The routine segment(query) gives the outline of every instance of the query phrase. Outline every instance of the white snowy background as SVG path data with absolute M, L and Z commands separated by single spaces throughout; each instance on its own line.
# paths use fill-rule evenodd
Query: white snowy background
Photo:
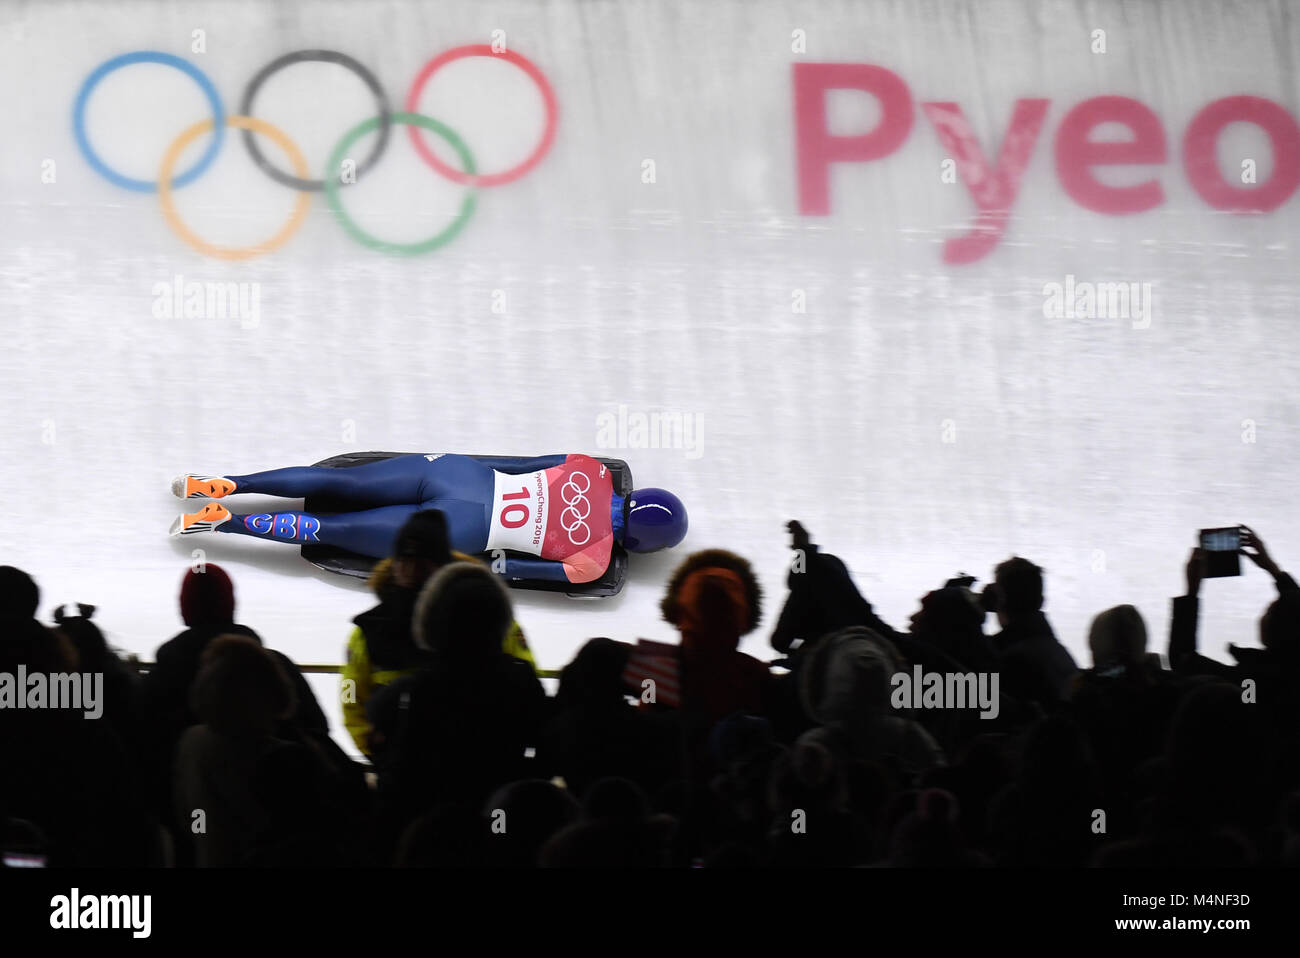
M 1300 9 L 1288 2 L 783 2 L 555 0 L 551 2 L 20 2 L 0 1 L 0 403 L 0 561 L 29 569 L 43 588 L 42 616 L 64 601 L 93 602 L 112 643 L 146 657 L 180 627 L 176 590 L 196 546 L 235 577 L 240 619 L 300 663 L 340 663 L 352 617 L 370 604 L 363 583 L 315 571 L 289 546 L 234 537 L 166 538 L 179 504 L 167 487 L 178 472 L 235 473 L 299 464 L 359 449 L 532 455 L 577 451 L 626 457 L 640 484 L 671 487 L 690 507 L 691 535 L 675 554 L 635 558 L 624 594 L 594 603 L 516 591 L 517 614 L 542 666 L 559 668 L 588 636 L 673 638 L 656 606 L 670 568 L 691 549 L 728 546 L 754 561 L 768 595 L 765 619 L 743 648 L 761 657 L 783 593 L 790 517 L 845 560 L 884 618 L 902 627 L 920 595 L 961 569 L 987 580 L 995 563 L 1017 552 L 1047 568 L 1047 613 L 1082 664 L 1090 616 L 1121 601 L 1140 607 L 1159 651 L 1197 528 L 1248 522 L 1286 567 L 1300 565 L 1296 486 L 1300 195 L 1265 216 L 1216 213 L 1191 188 L 1180 159 L 1187 122 L 1211 100 L 1242 93 L 1270 98 L 1300 117 Z M 454 242 L 423 257 L 399 258 L 357 246 L 316 194 L 302 229 L 281 249 L 244 262 L 221 262 L 187 248 L 163 220 L 157 195 L 124 191 L 93 172 L 73 140 L 72 105 L 85 76 L 110 56 L 147 48 L 183 56 L 211 77 L 231 114 L 260 66 L 297 48 L 337 48 L 371 67 L 399 110 L 421 65 L 449 47 L 492 42 L 494 30 L 550 77 L 560 106 L 555 146 L 533 172 L 508 186 L 478 189 L 476 213 Z M 798 214 L 790 66 L 803 60 L 881 64 L 907 81 L 917 113 L 909 138 L 893 156 L 834 170 L 831 217 Z M 1159 178 L 1166 201 L 1150 213 L 1108 217 L 1076 206 L 1057 180 L 1051 145 L 1064 113 L 1088 96 L 1135 96 L 1160 116 L 1170 159 L 1160 166 L 1100 171 L 1112 184 Z M 941 182 L 944 151 L 919 103 L 956 100 L 993 156 L 1019 96 L 1052 101 L 1002 243 L 976 264 L 945 266 L 942 242 L 969 230 L 974 208 L 966 186 Z M 542 132 L 541 96 L 512 65 L 480 58 L 451 65 L 431 79 L 419 107 L 461 134 L 484 172 L 505 169 L 527 155 Z M 88 135 L 122 173 L 153 180 L 168 143 L 210 112 L 195 83 L 177 71 L 147 64 L 114 72 L 89 100 Z M 212 169 L 176 194 L 181 217 L 215 244 L 253 243 L 280 228 L 297 195 L 257 170 L 233 129 Z M 257 99 L 256 115 L 286 130 L 318 172 L 345 131 L 375 113 L 366 87 L 338 66 L 303 63 L 275 75 Z M 396 241 L 422 239 L 449 222 L 466 189 L 431 173 L 396 126 L 385 157 L 343 200 L 364 227 Z M 1246 563 L 1243 577 L 1206 583 L 1201 645 L 1216 656 L 1228 641 L 1251 644 L 1272 584 Z M 1081 281 L 1151 283 L 1153 320 L 1044 318 L 1044 284 Z M 157 318 L 154 289 L 175 281 L 257 283 L 260 320 Z M 700 422 L 699 456 L 682 449 L 599 449 L 598 418 L 623 404 L 632 413 L 679 412 Z M 1266 182 L 1274 161 L 1262 130 L 1234 124 L 1218 144 L 1226 177 L 1252 156 Z M 879 113 L 871 97 L 844 94 L 831 102 L 836 131 L 869 130 Z M 338 729 L 336 677 L 312 680 Z M 1091 50 L 1095 29 L 1106 31 L 1106 53 Z

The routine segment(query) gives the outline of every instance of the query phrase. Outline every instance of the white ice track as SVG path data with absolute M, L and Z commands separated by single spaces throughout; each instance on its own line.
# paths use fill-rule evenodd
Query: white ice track
M 168 480 L 179 471 L 240 472 L 309 462 L 354 448 L 528 454 L 581 451 L 625 456 L 640 482 L 673 488 L 691 508 L 692 533 L 677 554 L 635 559 L 624 595 L 594 603 L 516 592 L 517 613 L 543 666 L 560 667 L 587 636 L 672 638 L 656 607 L 667 572 L 691 548 L 730 546 L 755 562 L 767 593 L 765 618 L 744 649 L 761 656 L 783 591 L 787 518 L 798 517 L 848 564 L 884 617 L 902 627 L 920 595 L 960 569 L 982 577 L 1014 551 L 1047 567 L 1047 608 L 1063 640 L 1082 661 L 1090 615 L 1120 601 L 1138 604 L 1159 650 L 1196 528 L 1247 521 L 1267 539 L 1283 565 L 1300 566 L 1296 487 L 1300 194 L 1267 215 L 1217 213 L 1193 190 L 1182 162 L 1182 137 L 1194 114 L 1219 97 L 1252 93 L 1300 117 L 1300 8 L 1283 2 L 1034 3 L 472 2 L 0 2 L 0 89 L 4 89 L 0 282 L 0 560 L 31 570 L 43 588 L 43 616 L 61 601 L 93 601 L 112 642 L 146 656 L 179 628 L 176 589 L 195 545 L 234 575 L 241 619 L 298 662 L 340 662 L 350 621 L 370 599 L 358 582 L 317 572 L 284 545 L 226 536 L 170 541 Z M 429 255 L 401 259 L 356 246 L 316 196 L 301 231 L 277 252 L 235 264 L 187 249 L 163 220 L 156 195 L 126 192 L 95 175 L 76 147 L 70 117 L 79 85 L 101 61 L 137 49 L 182 55 L 210 75 L 230 113 L 262 64 L 301 47 L 342 49 L 374 69 L 398 109 L 420 65 L 450 46 L 491 42 L 494 29 L 550 77 L 561 111 L 554 148 L 528 177 L 479 192 L 476 213 L 456 241 Z M 877 63 L 905 80 L 914 102 L 956 100 L 988 154 L 995 155 L 1019 96 L 1051 100 L 1001 244 L 977 263 L 945 265 L 942 242 L 969 230 L 974 207 L 967 187 L 940 180 L 944 148 L 918 105 L 909 137 L 889 158 L 834 169 L 831 216 L 801 216 L 796 182 L 792 63 Z M 1111 217 L 1079 207 L 1058 180 L 1052 147 L 1063 116 L 1080 101 L 1106 93 L 1138 98 L 1159 117 L 1169 157 L 1161 165 L 1099 171 L 1112 184 L 1158 178 L 1165 201 L 1146 213 Z M 192 81 L 160 65 L 118 71 L 90 99 L 88 134 L 107 159 L 128 174 L 152 180 L 168 142 L 210 113 Z M 459 131 L 487 172 L 524 157 L 541 130 L 540 97 L 511 66 L 478 59 L 439 72 L 419 107 Z M 246 243 L 272 233 L 296 195 L 257 170 L 232 130 L 212 170 L 176 194 L 184 219 L 214 242 Z M 256 115 L 285 129 L 318 170 L 346 129 L 374 113 L 364 86 L 337 67 L 309 63 L 277 75 L 258 99 Z M 398 127 L 381 166 L 344 194 L 348 209 L 371 230 L 412 241 L 448 221 L 464 190 L 429 173 Z M 180 274 L 186 281 L 259 283 L 260 323 L 154 317 L 154 287 Z M 597 448 L 597 418 L 619 407 L 702 416 L 703 452 Z M 1044 318 L 1044 283 L 1078 281 L 1152 283 L 1153 320 Z M 1228 641 L 1249 644 L 1271 585 L 1252 566 L 1241 579 L 1206 583 L 1202 645 L 1217 656 Z M 1232 177 L 1242 156 L 1258 157 L 1261 184 L 1274 163 L 1261 130 L 1241 124 L 1220 138 L 1219 165 Z M 831 110 L 835 132 L 867 131 L 878 115 L 872 98 L 837 94 Z M 315 684 L 326 707 L 336 700 L 334 678 Z M 1091 52 L 1092 30 L 1106 30 L 1107 53 Z M 792 312 L 793 290 L 806 291 L 807 313 Z M 206 52 L 190 52 L 196 29 L 205 30 Z

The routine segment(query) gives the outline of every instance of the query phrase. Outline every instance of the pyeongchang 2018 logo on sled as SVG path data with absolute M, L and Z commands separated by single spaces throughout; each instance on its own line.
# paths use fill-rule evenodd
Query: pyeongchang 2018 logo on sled
M 331 50 L 309 49 L 287 53 L 262 66 L 244 86 L 237 113 L 229 113 L 213 81 L 192 62 L 171 54 L 150 50 L 121 54 L 98 65 L 82 83 L 73 107 L 73 125 L 77 144 L 88 165 L 105 180 L 124 190 L 157 194 L 162 218 L 182 241 L 205 256 L 225 260 L 245 260 L 283 246 L 305 222 L 313 194 L 323 193 L 335 219 L 359 245 L 384 253 L 407 256 L 427 253 L 446 245 L 460 233 L 475 212 L 478 190 L 513 183 L 538 166 L 555 139 L 558 111 L 555 94 L 548 79 L 531 60 L 505 47 L 504 36 L 489 44 L 458 46 L 434 56 L 418 71 L 407 92 L 404 111 L 393 111 L 388 94 L 373 70 L 347 54 Z M 431 78 L 447 65 L 470 58 L 489 58 L 515 66 L 537 87 L 544 112 L 542 134 L 522 161 L 502 171 L 480 171 L 472 145 L 439 119 L 419 112 L 422 95 Z M 197 85 L 208 105 L 208 117 L 176 117 L 176 135 L 159 159 L 156 179 L 139 179 L 111 167 L 93 141 L 87 125 L 94 93 L 111 73 L 144 64 L 169 67 Z M 288 217 L 263 241 L 244 246 L 218 245 L 199 235 L 178 213 L 174 193 L 201 178 L 221 153 L 228 127 L 241 131 L 239 139 L 254 165 L 266 176 L 298 195 Z M 273 75 L 302 62 L 330 63 L 352 73 L 367 87 L 374 102 L 374 115 L 345 131 L 326 160 L 309 162 L 295 142 L 281 129 L 253 115 L 256 96 Z M 392 127 L 405 126 L 409 145 L 433 174 L 467 188 L 451 221 L 434 225 L 428 237 L 412 242 L 386 240 L 364 229 L 343 204 L 344 188 L 373 173 L 394 139 Z M 188 168 L 177 169 L 190 146 L 202 143 L 203 148 Z M 430 144 L 438 140 L 450 150 L 454 163 L 439 156 Z M 472 87 L 465 92 L 496 104 L 491 91 Z M 267 140 L 277 149 L 274 161 L 262 151 Z M 368 138 L 368 151 L 360 157 L 356 145 Z
M 835 164 L 872 162 L 885 159 L 905 143 L 914 123 L 913 96 L 903 77 L 881 66 L 855 63 L 795 63 L 792 74 L 799 212 L 807 217 L 831 214 L 830 173 Z M 1236 94 L 1209 102 L 1194 115 L 1183 135 L 1180 161 L 1190 185 L 1211 209 L 1231 213 L 1265 213 L 1284 205 L 1300 185 L 1300 127 L 1288 111 L 1271 99 Z M 1053 143 L 1055 169 L 1062 189 L 1081 207 L 1112 216 L 1150 211 L 1164 203 L 1165 191 L 1156 177 L 1130 186 L 1110 186 L 1096 174 L 1106 166 L 1160 165 L 1169 161 L 1165 131 L 1159 116 L 1138 99 L 1109 95 L 1089 98 L 1072 106 L 1060 121 Z M 970 232 L 944 243 L 943 262 L 962 265 L 985 258 L 1002 240 L 1020 189 L 1022 176 L 1037 145 L 1051 100 L 1044 98 L 1016 99 L 997 157 L 989 159 L 958 102 L 928 101 L 920 105 L 975 204 L 977 216 Z M 1238 122 L 1261 128 L 1271 143 L 1274 167 L 1266 182 L 1255 183 L 1255 160 L 1242 157 L 1241 185 L 1230 182 L 1220 170 L 1216 150 L 1224 128 Z M 835 90 L 867 93 L 879 102 L 880 116 L 874 128 L 846 135 L 832 134 L 828 118 L 828 98 Z M 1130 134 L 1124 141 L 1099 141 L 1092 138 L 1098 127 L 1119 124 Z

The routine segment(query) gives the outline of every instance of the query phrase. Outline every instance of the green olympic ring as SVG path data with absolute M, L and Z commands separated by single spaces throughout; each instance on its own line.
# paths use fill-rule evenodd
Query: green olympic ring
M 343 207 L 340 196 L 340 176 L 331 172 L 340 170 L 346 154 L 351 146 L 363 136 L 379 127 L 382 118 L 377 116 L 363 121 L 346 133 L 329 158 L 324 179 L 325 193 L 330 207 L 347 233 L 360 244 L 374 250 L 399 255 L 420 255 L 446 244 L 458 234 L 468 221 L 476 207 L 476 193 L 468 191 L 457 215 L 448 226 L 432 237 L 415 243 L 400 243 L 387 241 L 374 236 L 362 229 Z M 476 174 L 476 168 L 471 154 L 461 138 L 447 126 L 430 117 L 413 113 L 393 113 L 388 118 L 391 123 L 420 127 L 439 135 L 451 145 L 459 157 L 465 173 Z

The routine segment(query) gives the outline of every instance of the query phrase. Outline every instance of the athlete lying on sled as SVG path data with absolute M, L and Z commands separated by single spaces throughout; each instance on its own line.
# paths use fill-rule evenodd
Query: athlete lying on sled
M 316 560 L 308 548 L 329 547 L 365 560 L 356 575 L 389 554 L 398 529 L 415 512 L 433 508 L 445 513 L 451 548 L 469 554 L 491 554 L 495 569 L 511 584 L 540 588 L 579 586 L 576 593 L 611 594 L 623 585 L 621 575 L 605 589 L 581 589 L 602 579 L 625 550 L 640 553 L 676 546 L 684 538 L 688 524 L 687 513 L 677 496 L 658 487 L 630 490 L 630 474 L 622 461 L 563 454 L 529 458 L 430 454 L 356 453 L 308 467 L 293 467 L 236 476 L 183 475 L 172 482 L 173 495 L 189 499 L 219 499 L 243 493 L 306 499 L 305 510 L 238 515 L 217 501 L 173 521 L 172 536 L 211 531 L 252 536 L 303 545 L 303 555 L 334 572 L 352 570 Z M 616 487 L 614 470 L 624 482 Z

